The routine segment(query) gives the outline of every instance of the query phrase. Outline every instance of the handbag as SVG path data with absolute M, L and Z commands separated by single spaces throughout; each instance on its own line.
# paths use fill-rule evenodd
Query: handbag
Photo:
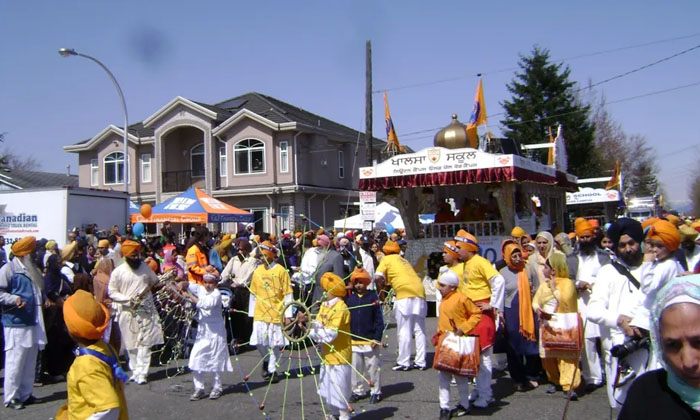
M 542 345 L 545 350 L 574 351 L 579 351 L 582 347 L 582 334 L 581 320 L 578 313 L 553 313 L 551 319 L 548 320 L 542 319 L 541 324 L 541 335 Z
M 448 332 L 442 336 L 437 346 L 433 364 L 433 368 L 437 370 L 461 376 L 470 376 L 474 377 L 478 375 L 480 360 L 480 351 L 479 340 L 477 336 L 458 336 L 452 332 Z

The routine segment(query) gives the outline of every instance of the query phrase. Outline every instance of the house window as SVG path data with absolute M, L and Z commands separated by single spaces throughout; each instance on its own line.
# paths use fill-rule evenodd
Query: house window
M 104 184 L 106 185 L 123 184 L 124 180 L 123 178 L 124 170 L 124 154 L 121 152 L 113 152 L 104 157 Z
M 338 152 L 338 162 L 339 174 L 339 178 L 344 178 L 344 152 L 340 149 Z
M 200 144 L 195 146 L 191 150 L 190 154 L 192 177 L 195 178 L 200 178 L 205 176 L 205 165 L 204 144 Z
M 221 177 L 226 177 L 227 175 L 227 155 L 226 148 L 225 146 L 221 146 L 220 148 L 219 146 L 219 173 Z
M 288 171 L 288 142 L 284 141 L 285 142 L 280 142 L 280 172 L 283 173 L 287 173 Z
M 141 182 L 150 183 L 152 179 L 151 166 L 151 154 L 142 154 L 140 159 L 141 169 Z
M 240 140 L 234 147 L 235 155 L 235 174 L 242 174 L 265 173 L 265 147 L 262 141 L 251 139 Z
M 92 159 L 91 162 L 90 166 L 91 172 L 91 186 L 99 186 L 99 166 L 98 159 Z

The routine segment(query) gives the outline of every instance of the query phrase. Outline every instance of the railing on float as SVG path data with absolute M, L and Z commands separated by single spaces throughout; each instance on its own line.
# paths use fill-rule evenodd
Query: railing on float
M 488 221 L 454 222 L 446 223 L 435 223 L 423 225 L 423 237 L 428 238 L 453 238 L 459 230 L 463 229 L 478 237 L 483 236 L 502 236 L 507 235 L 503 222 L 499 220 L 490 220 Z

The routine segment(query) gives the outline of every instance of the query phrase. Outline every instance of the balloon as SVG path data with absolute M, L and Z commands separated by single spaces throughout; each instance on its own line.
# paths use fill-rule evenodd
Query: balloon
M 133 232 L 135 236 L 141 236 L 144 232 L 145 228 L 143 224 L 144 223 L 138 223 L 134 224 L 132 228 L 132 232 Z
M 393 234 L 395 230 L 392 224 L 388 223 L 385 224 L 385 229 L 389 235 Z
M 143 217 L 147 219 L 151 217 L 152 213 L 152 209 L 151 205 L 147 204 L 143 204 L 140 209 L 140 213 Z

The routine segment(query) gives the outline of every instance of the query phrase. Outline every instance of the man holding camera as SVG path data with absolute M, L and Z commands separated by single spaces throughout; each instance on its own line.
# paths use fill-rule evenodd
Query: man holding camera
M 640 283 L 643 261 L 643 255 L 640 245 L 644 238 L 642 226 L 638 221 L 627 218 L 620 218 L 612 224 L 608 231 L 608 235 L 613 242 L 613 249 L 615 256 L 611 262 L 600 268 L 586 311 L 588 321 L 598 324 L 600 328 L 607 382 L 607 389 L 610 406 L 616 408 L 624 403 L 627 391 L 634 378 L 646 371 L 649 357 L 648 332 L 630 324 L 634 315 L 644 303 L 644 295 L 640 289 Z

